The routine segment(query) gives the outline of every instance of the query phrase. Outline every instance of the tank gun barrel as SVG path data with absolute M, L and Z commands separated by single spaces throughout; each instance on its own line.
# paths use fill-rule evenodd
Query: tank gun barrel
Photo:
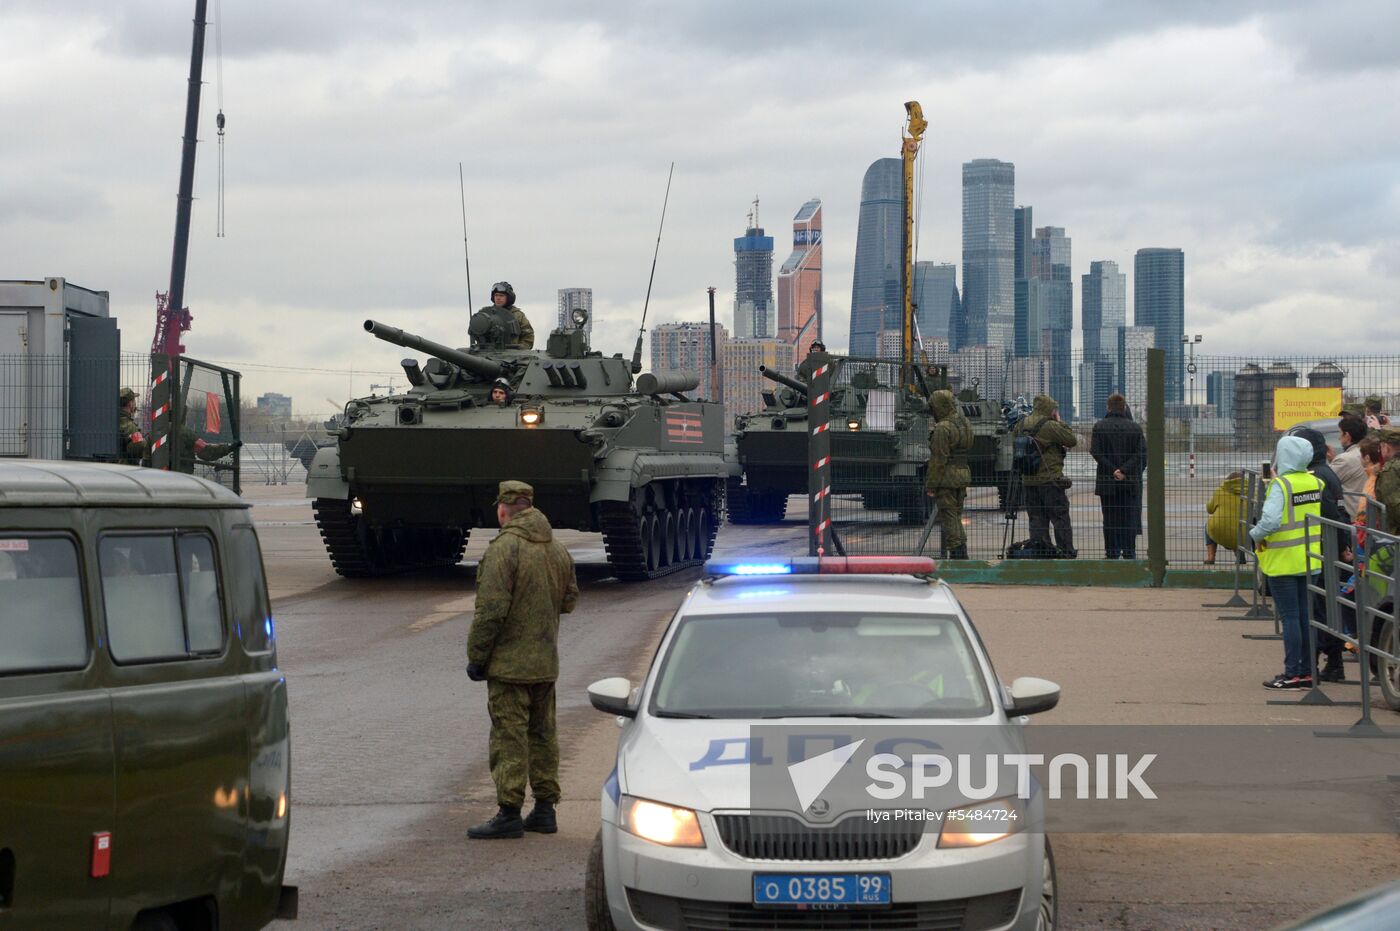
M 375 337 L 399 346 L 420 351 L 470 371 L 483 378 L 497 378 L 506 374 L 507 368 L 498 362 L 440 344 L 372 320 L 365 320 L 364 329 Z
M 777 383 L 790 388 L 805 396 L 808 390 L 808 386 L 801 382 L 788 376 L 783 375 L 763 365 L 759 365 L 759 370 L 762 376 L 767 378 Z

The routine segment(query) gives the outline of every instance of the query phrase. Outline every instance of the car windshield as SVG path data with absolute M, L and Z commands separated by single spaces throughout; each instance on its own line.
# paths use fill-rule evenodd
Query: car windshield
M 948 616 L 845 612 L 841 613 L 782 613 L 684 617 L 663 659 L 653 693 L 651 712 L 662 717 L 765 718 L 840 716 L 883 718 L 974 717 L 990 713 L 991 707 L 980 667 L 958 618 Z

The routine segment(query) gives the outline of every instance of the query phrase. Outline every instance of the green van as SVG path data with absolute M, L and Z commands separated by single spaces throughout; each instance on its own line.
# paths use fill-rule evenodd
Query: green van
M 214 483 L 188 475 L 132 467 L 0 459 L 0 929 L 105 929 L 119 931 L 243 931 L 295 914 L 295 888 L 282 886 L 290 822 L 290 743 L 286 680 L 277 667 L 274 628 L 257 537 L 246 502 Z

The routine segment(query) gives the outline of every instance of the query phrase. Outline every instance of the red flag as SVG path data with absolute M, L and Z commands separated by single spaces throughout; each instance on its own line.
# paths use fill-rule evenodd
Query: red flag
M 205 432 L 216 436 L 222 432 L 222 420 L 219 396 L 213 392 L 206 392 L 206 411 Z

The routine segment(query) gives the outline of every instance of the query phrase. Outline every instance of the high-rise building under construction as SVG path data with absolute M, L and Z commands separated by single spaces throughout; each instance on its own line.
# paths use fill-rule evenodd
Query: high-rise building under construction
M 776 328 L 772 282 L 774 238 L 765 235 L 758 218 L 758 198 L 754 199 L 745 235 L 734 239 L 736 286 L 734 309 L 734 335 L 741 339 L 774 337 Z

